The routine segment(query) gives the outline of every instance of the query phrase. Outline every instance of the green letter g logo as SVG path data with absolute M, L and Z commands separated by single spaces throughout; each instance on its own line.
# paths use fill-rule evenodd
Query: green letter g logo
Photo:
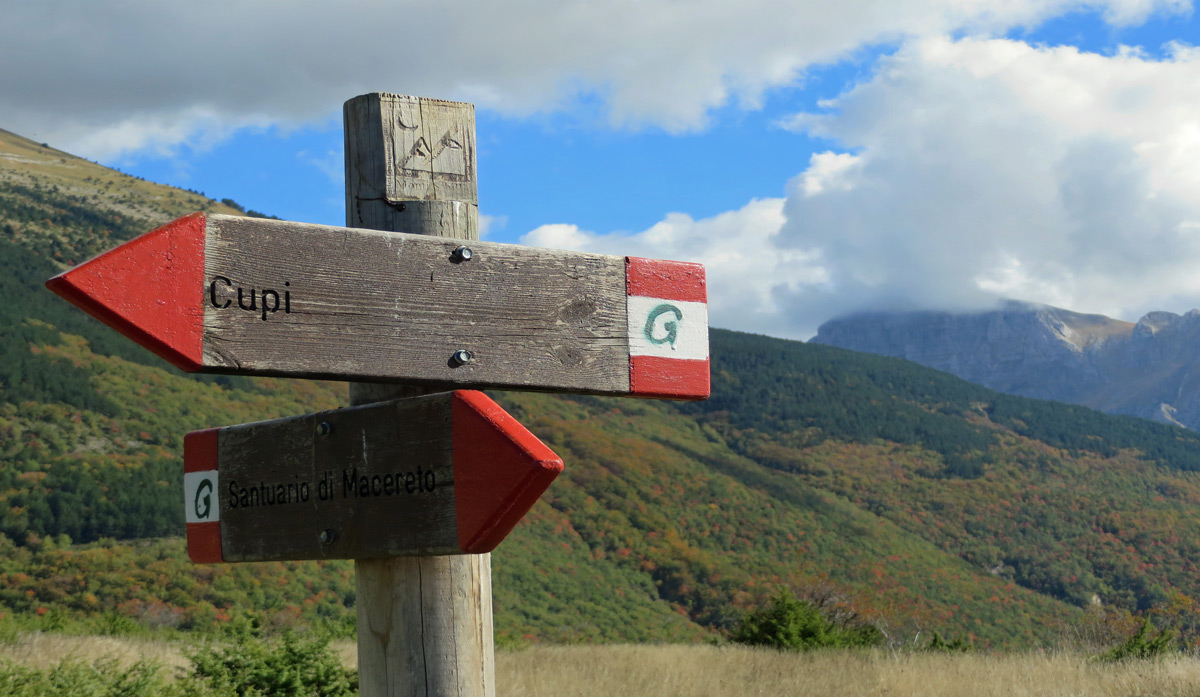
M 211 512 L 211 501 L 213 485 L 211 480 L 205 479 L 198 485 L 194 501 L 194 508 L 195 514 L 198 519 L 207 519 Z
M 673 351 L 678 337 L 678 322 L 682 320 L 682 311 L 674 305 L 664 303 L 655 307 L 649 314 L 644 329 L 644 337 L 654 345 L 670 344 Z M 676 319 L 664 322 L 662 326 L 666 333 L 664 337 L 656 337 L 654 333 L 656 321 L 662 314 L 673 313 Z

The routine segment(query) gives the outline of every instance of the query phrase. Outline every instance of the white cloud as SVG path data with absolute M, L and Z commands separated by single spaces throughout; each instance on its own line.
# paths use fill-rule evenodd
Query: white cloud
M 933 38 L 914 42 L 883 61 L 875 77 L 831 102 L 828 113 L 800 115 L 793 127 L 836 140 L 855 151 L 854 157 L 831 153 L 815 156 L 808 169 L 793 181 L 778 244 L 820 254 L 831 281 L 827 285 L 789 291 L 784 305 L 806 327 L 822 315 L 868 307 L 960 307 L 988 302 L 999 295 L 1130 317 L 1167 299 L 1200 304 L 1200 198 L 1200 53 L 1180 47 L 1161 62 L 1127 50 L 1111 57 L 1084 53 L 1072 48 L 1036 48 L 1017 41 Z M 853 178 L 835 188 L 824 183 L 853 164 Z
M 809 168 L 801 175 L 800 189 L 806 198 L 834 191 L 849 191 L 856 187 L 855 177 L 860 171 L 861 159 L 849 153 L 822 152 L 811 155 Z
M 330 182 L 341 187 L 345 181 L 345 167 L 344 156 L 341 151 L 328 150 L 320 155 L 306 150 L 301 150 L 296 153 L 297 160 L 313 167 L 323 174 Z
M 478 234 L 481 239 L 486 239 L 495 232 L 504 229 L 507 225 L 508 221 L 507 216 L 501 215 L 489 215 L 480 213 L 479 218 L 479 227 Z
M 0 66 L 0 124 L 94 158 L 146 147 L 167 148 L 179 142 L 218 137 L 249 124 L 287 126 L 328 119 L 345 99 L 374 89 L 476 101 L 479 106 L 517 115 L 570 107 L 579 97 L 597 93 L 605 99 L 607 123 L 617 127 L 652 125 L 676 132 L 702 128 L 711 109 L 731 103 L 754 109 L 769 89 L 796 84 L 810 65 L 838 61 L 867 45 L 947 32 L 994 32 L 1037 23 L 1068 11 L 1098 9 L 1113 23 L 1134 23 L 1155 12 L 1190 12 L 1186 0 L 946 0 L 807 2 L 792 0 L 618 0 L 595 2 L 461 0 L 457 3 L 299 0 L 282 5 L 272 0 L 218 0 L 202 3 L 167 0 L 16 2 L 4 2 L 0 34 Z
M 1111 24 L 1118 26 L 1126 26 L 1139 24 L 1143 22 L 1151 15 L 1160 10 L 1181 14 L 1189 13 L 1192 5 L 1186 0 L 1171 0 L 1167 2 L 1159 2 L 1155 0 L 1117 0 L 1108 3 L 1103 13 L 1106 20 Z
M 838 141 L 852 152 L 818 152 L 788 186 L 788 199 L 757 200 L 739 210 L 698 221 L 678 213 L 635 235 L 599 235 L 568 225 L 546 225 L 525 236 L 524 243 L 606 252 L 698 260 L 708 265 L 713 325 L 807 339 L 822 321 L 853 310 L 899 308 L 969 309 L 1010 297 L 1134 319 L 1148 309 L 1185 310 L 1200 304 L 1200 145 L 1200 52 L 1182 48 L 1160 61 L 1129 51 L 1106 57 L 1067 48 L 1040 48 L 1009 40 L 931 38 L 913 42 L 882 62 L 875 76 L 829 103 L 826 112 L 795 117 L 791 126 Z
M 783 225 L 783 199 L 753 200 L 742 208 L 699 221 L 680 213 L 672 213 L 647 230 L 632 235 L 598 234 L 567 224 L 544 225 L 524 235 L 520 241 L 528 245 L 705 263 L 709 290 L 709 317 L 713 325 L 776 335 L 790 334 L 788 324 L 776 299 L 778 294 L 824 283 L 826 276 L 815 253 L 803 250 L 778 248 L 771 240 Z

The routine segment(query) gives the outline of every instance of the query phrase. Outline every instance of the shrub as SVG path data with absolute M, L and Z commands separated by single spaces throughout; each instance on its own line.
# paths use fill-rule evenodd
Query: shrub
M 810 603 L 796 598 L 789 590 L 781 589 L 763 606 L 748 613 L 742 620 L 731 637 L 733 641 L 744 644 L 794 650 L 808 650 L 822 648 L 868 647 L 883 644 L 884 634 L 875 625 L 865 624 L 839 627 Z
M 115 611 L 111 610 L 92 617 L 91 624 L 95 632 L 103 636 L 127 636 L 145 633 L 144 627 L 134 619 Z
M 946 641 L 939 633 L 934 631 L 930 640 L 923 648 L 926 651 L 946 653 L 961 652 L 969 652 L 972 648 L 971 643 L 961 638 L 954 639 L 950 641 Z
M 328 650 L 328 638 L 321 636 L 302 636 L 288 632 L 276 641 L 268 642 L 253 637 L 251 632 L 240 632 L 227 644 L 201 648 L 189 657 L 193 665 L 193 677 L 213 692 L 222 695 L 271 695 L 275 697 L 348 697 L 357 694 L 357 672 L 343 667 L 336 656 Z
M 146 660 L 127 666 L 112 658 L 102 658 L 90 663 L 67 659 L 47 669 L 27 667 L 8 660 L 0 660 L 0 695 L 7 697 L 41 697 L 45 695 L 69 695 L 73 697 L 293 697 L 350 697 L 357 694 L 357 672 L 343 668 L 323 637 L 289 634 L 270 642 L 260 639 L 252 627 L 235 633 L 228 644 L 200 648 L 190 657 L 192 668 L 171 681 L 158 663 Z
M 1103 661 L 1118 661 L 1130 659 L 1147 659 L 1160 657 L 1172 648 L 1176 634 L 1172 631 L 1166 630 L 1159 631 L 1155 636 L 1151 637 L 1152 626 L 1150 621 L 1147 617 L 1135 634 L 1102 654 L 1098 658 Z
M 8 661 L 0 662 L 0 693 L 10 697 L 42 697 L 46 695 L 70 695 L 74 697 L 160 697 L 170 694 L 177 694 L 173 686 L 167 682 L 157 664 L 149 661 L 141 661 L 129 667 L 120 666 L 114 659 L 105 658 L 89 663 L 67 660 L 47 670 L 24 667 Z

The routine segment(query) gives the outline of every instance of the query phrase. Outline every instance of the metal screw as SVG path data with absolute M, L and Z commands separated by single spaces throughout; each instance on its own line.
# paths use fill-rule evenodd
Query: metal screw
M 463 349 L 459 349 L 454 352 L 452 356 L 452 360 L 456 365 L 461 366 L 469 363 L 474 360 L 474 356 L 470 351 Z
M 453 257 L 456 261 L 463 262 L 471 260 L 473 257 L 473 252 L 469 247 L 463 246 L 459 246 L 452 253 Z
M 336 537 L 336 532 L 330 529 L 326 529 L 320 533 L 319 538 L 320 542 L 324 544 L 328 544 L 334 541 Z
M 322 421 L 318 425 L 316 431 L 317 435 L 321 436 L 328 435 L 332 431 L 332 427 L 330 423 Z

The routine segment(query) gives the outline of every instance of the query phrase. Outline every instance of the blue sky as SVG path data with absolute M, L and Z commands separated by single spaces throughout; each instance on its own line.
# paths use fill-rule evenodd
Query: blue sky
M 848 82 L 867 76 L 875 51 L 861 58 L 811 70 L 805 77 L 806 87 L 773 90 L 760 110 L 747 111 L 731 105 L 711 112 L 709 126 L 696 132 L 673 134 L 653 125 L 635 129 L 612 128 L 595 117 L 604 107 L 594 95 L 570 111 L 517 118 L 484 108 L 477 111 L 480 208 L 483 215 L 501 218 L 491 226 L 490 240 L 516 243 L 521 235 L 544 223 L 574 223 L 591 230 L 629 232 L 648 228 L 672 210 L 703 218 L 739 207 L 755 197 L 783 196 L 785 182 L 798 173 L 798 164 L 829 143 L 785 130 L 775 123 L 785 115 L 816 107 L 818 100 L 838 95 Z M 271 127 L 243 129 L 215 146 L 190 147 L 185 142 L 166 155 L 149 150 L 115 153 L 100 162 L 152 181 L 198 190 L 218 199 L 229 197 L 248 207 L 291 220 L 340 225 L 344 222 L 341 104 L 333 104 L 328 118 L 301 129 Z
M 1178 0 L 1066 0 L 958 3 L 947 0 L 824 3 L 769 0 L 670 2 L 520 0 L 509 4 L 403 2 L 293 3 L 284 16 L 265 0 L 196 4 L 135 0 L 120 5 L 74 2 L 76 11 L 0 0 L 8 21 L 0 30 L 0 62 L 11 67 L 52 39 L 65 50 L 25 71 L 0 71 L 0 126 L 151 180 L 196 190 L 292 221 L 343 223 L 341 102 L 373 89 L 474 102 L 477 108 L 480 207 L 490 240 L 703 261 L 708 268 L 714 325 L 804 339 L 834 315 L 868 308 L 973 309 L 1010 297 L 1135 320 L 1151 308 L 1185 312 L 1200 302 L 1200 78 L 1200 27 L 1190 2 Z M 366 34 L 349 19 L 368 11 L 382 19 Z

